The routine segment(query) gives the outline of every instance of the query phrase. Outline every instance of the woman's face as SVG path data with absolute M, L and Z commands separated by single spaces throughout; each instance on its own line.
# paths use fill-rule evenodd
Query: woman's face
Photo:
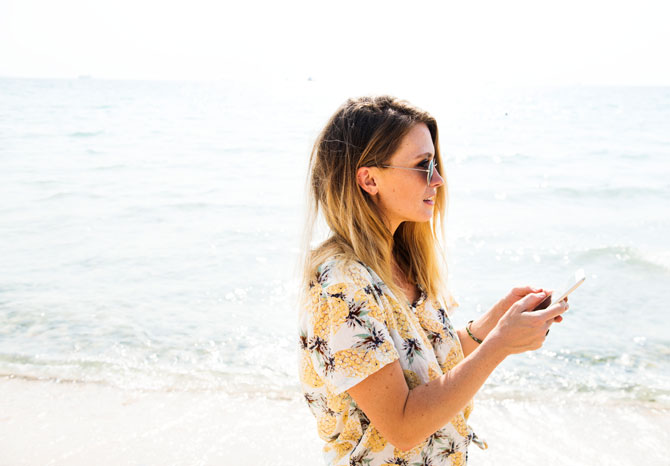
M 381 211 L 384 215 L 392 234 L 403 221 L 423 222 L 430 221 L 433 216 L 434 200 L 438 188 L 444 184 L 444 180 L 435 168 L 430 184 L 427 183 L 427 172 L 400 168 L 387 168 L 371 167 L 370 173 L 376 185 L 376 194 L 371 193 Z M 428 127 L 423 123 L 419 123 L 412 127 L 403 139 L 398 149 L 384 165 L 428 170 L 430 160 L 434 157 L 435 151 L 431 136 Z

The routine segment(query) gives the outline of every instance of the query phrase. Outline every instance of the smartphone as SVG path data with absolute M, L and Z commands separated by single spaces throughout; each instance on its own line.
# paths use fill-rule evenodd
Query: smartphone
M 554 304 L 563 300 L 576 289 L 585 281 L 584 269 L 578 269 L 567 281 L 563 288 L 556 290 L 550 295 L 548 296 L 537 306 L 532 310 L 539 310 L 547 308 L 552 304 Z

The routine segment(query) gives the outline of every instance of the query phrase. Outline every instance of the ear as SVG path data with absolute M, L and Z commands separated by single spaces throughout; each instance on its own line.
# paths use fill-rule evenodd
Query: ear
M 378 193 L 378 187 L 374 175 L 372 167 L 362 167 L 357 170 L 356 179 L 358 184 L 364 191 L 373 196 Z

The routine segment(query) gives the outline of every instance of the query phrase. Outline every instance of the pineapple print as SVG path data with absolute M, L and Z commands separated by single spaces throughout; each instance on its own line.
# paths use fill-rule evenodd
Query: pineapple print
M 410 450 L 404 451 L 394 447 L 394 457 L 404 459 L 402 460 L 408 461 L 414 457 L 420 455 L 421 451 L 426 443 L 425 441 L 419 444 Z
M 337 283 L 326 287 L 325 288 L 326 293 L 330 296 L 335 297 L 342 297 L 345 293 L 349 287 L 346 283 Z
M 333 411 L 337 413 L 342 413 L 345 409 L 349 403 L 349 397 L 346 392 L 338 395 L 328 393 L 326 397 L 326 406 Z
M 441 430 L 438 430 L 426 440 L 426 445 L 425 443 L 424 448 L 428 450 L 433 450 L 438 444 L 442 444 L 449 440 L 448 434 Z
M 313 320 L 312 325 L 314 335 L 323 339 L 328 338 L 330 331 L 330 309 L 326 300 L 319 300 L 318 304 L 313 308 L 312 317 Z
M 359 419 L 349 419 L 345 424 L 344 428 L 342 432 L 337 439 L 342 440 L 350 440 L 356 442 L 362 437 L 363 433 Z
M 365 446 L 373 452 L 379 452 L 383 450 L 386 446 L 387 442 L 373 425 L 369 425 L 366 435 Z
M 360 266 L 350 267 L 349 276 L 353 282 L 358 288 L 362 288 L 370 284 L 371 279 L 370 275 L 364 267 Z
M 471 399 L 470 401 L 466 406 L 464 410 L 464 414 L 463 415 L 466 420 L 468 419 L 473 409 L 474 405 L 473 401 Z
M 349 466 L 369 466 L 372 459 L 369 457 L 370 453 L 369 449 L 365 448 L 350 457 Z
M 450 351 L 445 358 L 445 359 L 441 365 L 441 369 L 445 373 L 450 370 L 454 367 L 463 359 L 462 352 L 457 345 L 453 345 Z
M 374 372 L 380 368 L 380 362 L 376 359 L 372 353 L 368 353 L 357 349 L 348 349 L 346 350 L 338 351 L 335 355 L 334 360 L 334 364 L 342 374 L 352 377 L 366 376 Z
M 433 380 L 442 376 L 443 374 L 440 369 L 436 365 L 432 364 L 429 367 L 428 372 L 429 380 Z
M 322 287 L 319 285 L 312 282 L 311 284 L 310 282 L 309 293 L 309 300 L 312 306 L 313 307 L 314 307 L 319 304 L 318 303 L 321 297 Z
M 410 338 L 404 340 L 402 347 L 406 358 L 410 365 L 413 364 L 415 357 L 419 356 L 423 359 L 423 350 L 417 338 Z
M 336 417 L 328 413 L 324 413 L 322 416 L 317 419 L 317 424 L 318 432 L 319 436 L 323 439 L 329 439 L 333 434 L 336 427 L 337 421 Z
M 344 324 L 349 313 L 349 306 L 346 299 L 346 292 L 348 287 L 344 284 L 334 284 L 325 289 L 328 296 L 328 301 L 330 324 L 333 329 L 337 329 L 343 324 Z
M 302 351 L 301 359 L 300 364 L 300 377 L 302 382 L 311 387 L 315 388 L 320 387 L 324 384 L 323 381 L 315 370 L 308 352 Z
M 422 327 L 427 331 L 431 332 L 440 333 L 443 331 L 443 325 L 433 317 L 426 307 L 425 302 L 416 307 L 416 313 L 418 317 Z
M 365 303 L 366 311 L 370 317 L 375 319 L 380 322 L 384 322 L 386 320 L 386 316 L 382 309 L 378 305 L 374 297 L 367 293 L 364 289 L 360 289 L 354 294 L 354 298 L 355 302 L 360 302 Z
M 389 459 L 388 459 L 380 466 L 410 466 L 408 462 L 404 459 L 399 457 L 394 457 Z
M 410 390 L 420 385 L 421 385 L 421 381 L 417 375 L 413 371 L 409 370 L 403 370 L 404 376 L 408 386 Z
M 427 347 L 429 348 L 432 346 L 430 340 L 427 335 L 425 331 L 421 328 L 419 327 L 418 333 L 421 339 L 423 347 Z
M 335 331 L 347 321 L 347 317 L 349 314 L 349 304 L 342 298 L 335 297 L 331 297 L 329 300 L 330 315 L 331 325 L 333 330 Z
M 328 444 L 324 447 L 324 451 L 329 452 L 327 451 L 335 450 L 336 454 L 334 460 L 336 461 L 342 458 L 342 457 L 353 449 L 353 445 L 347 441 L 341 442 L 332 442 Z
M 403 310 L 398 304 L 398 303 L 391 299 L 389 299 L 393 309 L 392 318 L 392 325 L 398 332 L 403 339 L 415 337 L 415 334 L 406 314 Z
M 316 273 L 316 282 L 322 285 L 327 285 L 331 278 L 331 266 L 328 262 L 319 267 Z
M 456 452 L 450 457 L 452 462 L 451 461 L 452 466 L 466 466 L 465 455 L 463 452 Z
M 448 440 L 438 442 L 442 444 L 438 447 L 437 458 L 443 461 L 447 459 L 453 460 L 454 455 L 456 455 L 457 451 L 456 445 L 453 439 L 446 439 Z
M 421 326 L 419 319 L 412 313 L 409 314 L 395 302 L 394 311 L 395 322 L 397 326 L 396 328 L 403 339 L 407 340 L 410 339 L 416 339 L 417 334 L 424 346 L 430 346 L 430 342 L 425 332 Z
M 464 418 L 462 414 L 457 414 L 450 422 L 455 428 L 459 434 L 463 437 L 467 437 L 469 433 L 468 430 L 467 425 Z

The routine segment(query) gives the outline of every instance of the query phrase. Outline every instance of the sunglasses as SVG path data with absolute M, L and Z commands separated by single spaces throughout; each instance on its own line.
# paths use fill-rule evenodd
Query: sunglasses
M 434 156 L 430 161 L 427 169 L 417 168 L 404 167 L 388 165 L 381 165 L 382 167 L 387 168 L 393 168 L 409 170 L 427 172 L 427 183 L 429 186 L 434 173 L 435 165 L 435 160 Z

